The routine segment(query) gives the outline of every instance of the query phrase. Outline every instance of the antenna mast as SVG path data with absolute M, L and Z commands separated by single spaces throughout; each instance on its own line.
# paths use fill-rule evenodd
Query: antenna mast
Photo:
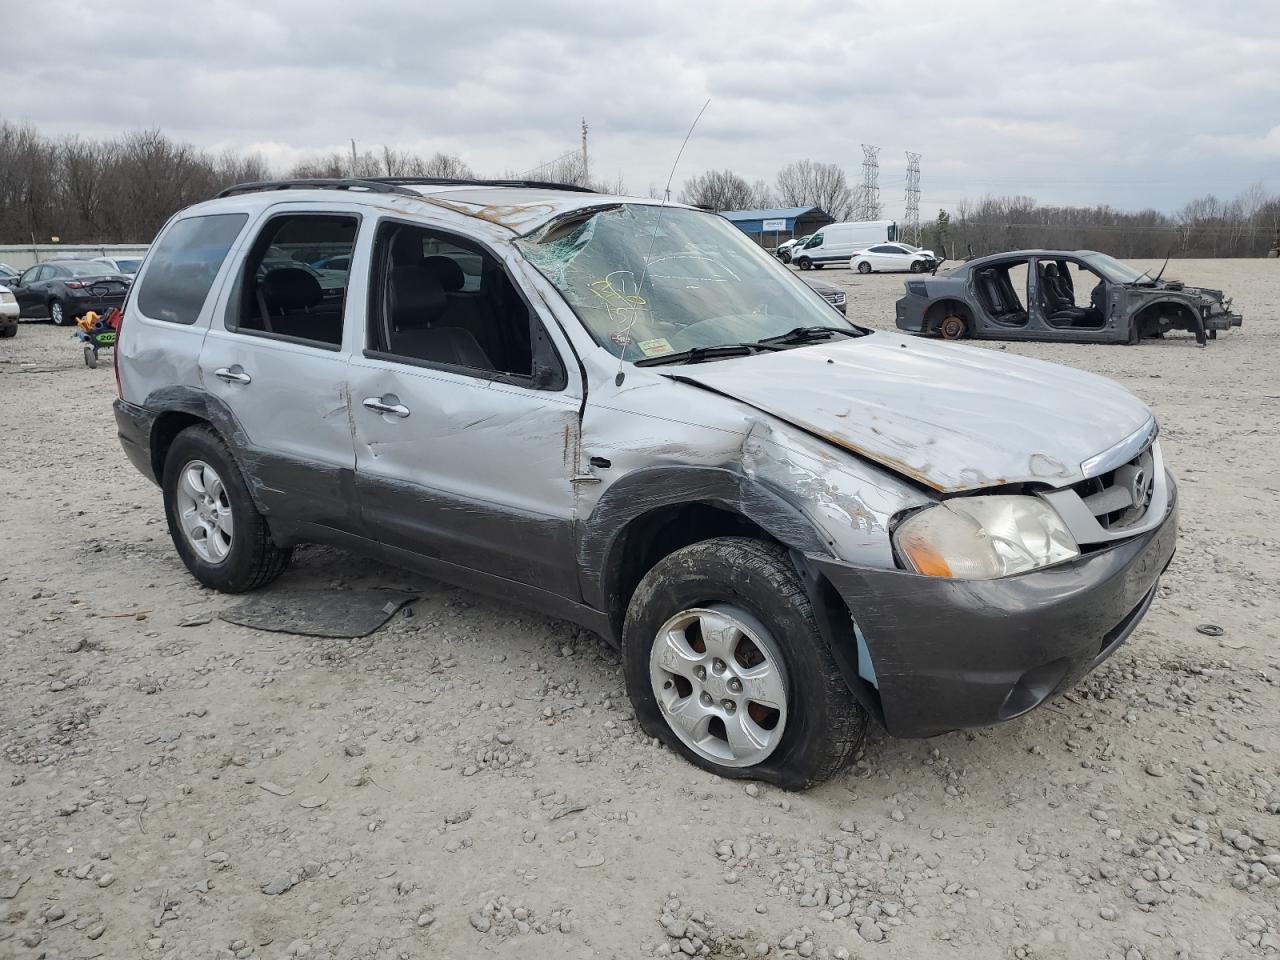
M 911 243 L 918 244 L 921 238 L 920 228 L 919 205 L 921 189 L 920 184 L 920 166 L 921 154 L 907 151 L 907 167 L 904 224 L 906 233 Z

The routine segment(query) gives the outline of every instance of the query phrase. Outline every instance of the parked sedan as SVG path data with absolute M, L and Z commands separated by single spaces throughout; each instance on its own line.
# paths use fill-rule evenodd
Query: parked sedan
M 100 313 L 122 305 L 129 288 L 130 279 L 98 262 L 92 261 L 66 260 L 48 262 L 31 267 L 8 284 L 17 298 L 22 317 L 49 318 L 58 326 L 69 324 L 91 310 Z
M 0 338 L 9 338 L 16 335 L 20 312 L 16 297 L 6 286 L 0 286 Z
M 941 261 L 931 250 L 922 249 L 905 243 L 885 243 L 875 245 L 855 253 L 849 263 L 850 268 L 864 274 L 872 272 L 907 272 L 918 273 L 932 271 Z
M 6 263 L 0 263 L 0 283 L 6 283 L 19 275 L 19 271 L 15 269 Z

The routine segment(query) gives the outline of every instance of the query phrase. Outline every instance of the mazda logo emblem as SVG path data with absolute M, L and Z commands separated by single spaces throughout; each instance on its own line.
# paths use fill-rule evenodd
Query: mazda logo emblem
M 1148 505 L 1153 494 L 1154 480 L 1148 477 L 1144 469 L 1138 469 L 1132 474 L 1130 490 L 1133 504 L 1138 507 L 1144 507 Z

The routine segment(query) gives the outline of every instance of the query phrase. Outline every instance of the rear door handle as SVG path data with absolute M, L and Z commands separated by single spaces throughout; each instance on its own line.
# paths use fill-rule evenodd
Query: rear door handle
M 392 394 L 387 394 L 380 398 L 376 397 L 365 398 L 362 403 L 365 408 L 383 414 L 392 415 L 401 418 L 407 418 L 410 414 L 409 408 L 399 402 L 398 398 Z
M 252 380 L 251 376 L 243 371 L 242 367 L 238 364 L 228 368 L 219 368 L 215 370 L 214 375 L 225 382 L 230 383 L 249 384 Z

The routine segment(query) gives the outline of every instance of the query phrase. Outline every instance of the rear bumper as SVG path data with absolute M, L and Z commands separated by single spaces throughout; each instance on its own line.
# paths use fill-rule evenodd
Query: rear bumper
M 91 311 L 101 314 L 105 314 L 113 308 L 122 307 L 126 296 L 122 294 L 118 296 L 106 297 L 96 297 L 92 296 L 68 298 L 65 302 L 65 308 L 69 314 L 78 317 Z
M 895 302 L 895 321 L 898 328 L 909 332 L 918 333 L 924 332 L 924 321 L 926 298 L 908 295 Z
M 1093 670 L 1125 641 L 1151 605 L 1159 578 L 1174 553 L 1177 529 L 1176 500 L 1160 526 L 1141 536 L 1056 567 L 999 580 L 965 581 L 920 576 L 902 571 L 859 568 L 828 559 L 810 558 L 845 601 L 864 636 L 877 681 L 880 712 L 886 729 L 895 736 L 925 737 L 961 728 L 994 724 L 1026 713 Z M 862 698 L 876 693 L 867 683 L 855 679 L 850 683 Z M 835 652 L 842 663 L 853 663 L 848 650 Z
M 113 405 L 120 443 L 132 464 L 145 476 L 153 482 L 159 483 L 152 466 L 150 438 L 156 417 L 150 410 L 117 399 Z

